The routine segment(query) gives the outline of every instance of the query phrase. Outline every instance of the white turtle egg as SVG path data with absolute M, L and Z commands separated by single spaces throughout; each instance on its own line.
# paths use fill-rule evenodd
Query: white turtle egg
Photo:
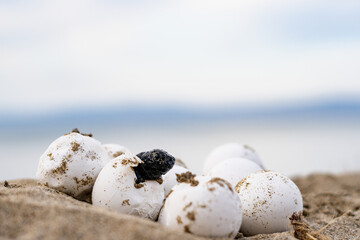
M 241 228 L 241 232 L 246 235 L 266 234 L 278 232 L 286 231 L 291 229 L 291 224 L 289 219 L 293 213 L 303 212 L 303 203 L 301 194 L 297 186 L 287 177 L 279 173 L 266 171 L 261 171 L 250 175 L 239 182 L 235 188 L 239 195 L 242 202 L 243 210 L 243 222 Z
M 70 195 L 80 200 L 86 200 L 89 196 L 96 178 L 101 170 L 109 160 L 107 153 L 100 142 L 91 137 L 80 134 L 80 133 L 73 132 L 60 137 L 50 144 L 50 145 L 41 157 L 39 163 L 36 175 L 37 180 L 41 183 L 52 188 Z
M 139 216 L 144 218 L 148 218 L 154 220 L 157 218 L 164 199 L 164 189 L 161 183 L 154 180 L 147 180 L 141 184 L 136 184 L 136 175 L 133 169 L 135 167 L 142 162 L 140 158 L 130 153 L 125 153 L 116 158 L 112 159 L 101 171 L 95 183 L 92 194 L 92 203 L 96 206 L 101 206 L 121 213 Z
M 181 180 L 182 182 L 173 187 L 165 202 L 159 218 L 159 223 L 174 229 L 180 230 L 201 236 L 208 237 L 229 237 L 234 238 L 237 234 L 240 228 L 242 219 L 242 213 L 241 202 L 236 193 L 228 182 L 219 178 L 212 178 L 208 176 L 203 176 L 195 177 L 190 172 L 180 175 L 187 177 Z
M 224 179 L 230 183 L 234 188 L 238 182 L 245 177 L 252 173 L 263 170 L 259 165 L 252 161 L 244 158 L 231 158 L 220 162 L 210 169 L 208 175 L 212 177 L 218 177 Z
M 127 148 L 121 145 L 117 144 L 103 144 L 103 145 L 105 149 L 108 153 L 110 159 L 116 158 L 117 157 L 127 152 L 129 152 L 131 151 Z
M 189 171 L 189 170 L 185 168 L 178 165 L 174 165 L 172 169 L 167 172 L 163 177 L 163 184 L 165 192 L 165 196 L 169 193 L 172 188 L 173 187 L 178 183 L 176 174 L 179 174 L 184 173 Z
M 264 168 L 263 164 L 262 162 L 256 153 L 255 150 L 250 147 L 246 145 L 235 143 L 228 143 L 219 146 L 212 150 L 208 156 L 204 164 L 203 173 L 207 174 L 210 169 L 215 165 L 218 163 L 227 159 L 236 157 L 245 158 L 250 160 L 258 164 L 263 170 Z

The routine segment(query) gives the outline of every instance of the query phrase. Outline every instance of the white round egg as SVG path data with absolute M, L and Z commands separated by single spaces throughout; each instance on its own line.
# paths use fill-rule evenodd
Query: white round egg
M 230 158 L 240 157 L 241 158 L 245 158 L 250 160 L 258 164 L 263 170 L 264 168 L 263 164 L 262 162 L 256 153 L 254 149 L 246 145 L 235 143 L 228 143 L 219 146 L 212 150 L 208 156 L 204 164 L 203 173 L 207 174 L 210 169 L 215 165 L 220 162 Z
M 142 183 L 136 184 L 136 175 L 133 168 L 143 161 L 131 153 L 125 153 L 116 158 L 112 159 L 101 171 L 95 183 L 92 194 L 92 203 L 96 206 L 101 206 L 121 213 L 139 216 L 144 218 L 148 218 L 154 220 L 157 218 L 164 199 L 164 189 L 160 181 L 148 180 Z
M 167 172 L 163 177 L 163 184 L 165 192 L 165 196 L 169 193 L 172 188 L 178 183 L 176 174 L 179 174 L 184 173 L 189 171 L 189 170 L 183 167 L 178 165 L 174 165 L 172 169 Z
M 259 165 L 252 161 L 244 158 L 231 158 L 220 162 L 210 169 L 208 175 L 212 177 L 218 177 L 224 179 L 230 183 L 234 188 L 238 182 L 245 177 L 252 173 L 263 170 Z
M 243 210 L 243 222 L 241 228 L 241 232 L 246 235 L 266 234 L 278 232 L 286 231 L 291 229 L 291 224 L 289 219 L 293 213 L 303 212 L 303 203 L 300 191 L 296 185 L 287 177 L 279 173 L 266 171 L 261 171 L 250 175 L 239 182 L 235 188 L 242 202 Z
M 39 163 L 36 175 L 37 180 L 41 183 L 52 188 L 70 195 L 80 200 L 84 200 L 88 198 L 96 178 L 101 170 L 109 160 L 108 155 L 106 151 L 100 142 L 91 137 L 83 135 L 79 133 L 74 132 L 60 137 L 50 144 L 50 145 L 41 157 Z
M 117 144 L 103 144 L 103 146 L 108 153 L 110 159 L 116 158 L 117 157 L 130 151 L 129 149 L 121 145 Z
M 201 236 L 208 237 L 227 237 L 234 238 L 237 234 L 240 228 L 242 220 L 242 214 L 241 201 L 229 183 L 222 179 L 218 178 L 213 178 L 206 176 L 199 176 L 178 184 L 174 187 L 168 196 L 159 217 L 159 223 L 174 229 L 180 230 Z

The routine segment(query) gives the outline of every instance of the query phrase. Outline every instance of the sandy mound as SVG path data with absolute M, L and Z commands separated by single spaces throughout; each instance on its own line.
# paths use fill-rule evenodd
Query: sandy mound
M 38 186 L 34 180 L 9 181 L 9 185 L 1 183 L 0 188 L 0 239 L 161 239 L 187 239 L 191 240 L 204 239 L 185 233 L 174 231 L 153 222 L 135 217 L 119 214 L 78 201 L 64 194 L 43 186 Z M 294 234 L 301 239 L 360 239 L 360 174 L 336 175 L 311 175 L 307 177 L 293 179 L 302 191 L 304 200 L 304 210 L 305 220 L 293 220 L 297 230 Z M 265 235 L 259 235 L 249 238 L 243 238 L 239 235 L 240 239 L 296 239 L 292 230 L 288 232 Z

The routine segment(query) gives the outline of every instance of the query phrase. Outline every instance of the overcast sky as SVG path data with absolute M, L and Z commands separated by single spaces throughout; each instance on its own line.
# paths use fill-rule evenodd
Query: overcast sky
M 54 108 L 65 108 L 84 105 L 140 104 L 177 103 L 205 105 L 230 103 L 261 102 L 313 98 L 338 95 L 353 96 L 360 95 L 360 1 L 303 0 L 299 1 L 212 0 L 152 1 L 0 1 L 0 110 L 27 111 L 42 111 Z

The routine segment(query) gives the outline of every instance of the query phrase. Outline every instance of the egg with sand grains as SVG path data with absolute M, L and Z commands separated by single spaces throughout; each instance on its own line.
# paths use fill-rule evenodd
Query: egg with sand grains
M 165 192 L 165 194 L 166 196 L 177 183 L 177 178 L 176 174 L 179 174 L 184 173 L 189 171 L 189 170 L 183 167 L 176 165 L 174 165 L 172 169 L 163 176 L 163 184 Z
M 295 213 L 303 212 L 303 203 L 300 191 L 296 185 L 287 177 L 277 172 L 261 171 L 250 175 L 239 182 L 235 188 L 238 193 L 243 205 L 243 222 L 240 231 L 245 235 L 249 236 L 259 234 L 267 234 L 286 231 L 291 229 L 291 224 L 289 218 Z
M 234 188 L 238 182 L 245 177 L 251 174 L 252 173 L 257 172 L 263 170 L 259 165 L 252 161 L 244 158 L 231 158 L 226 160 L 222 161 L 217 164 L 209 171 L 208 175 L 212 177 L 218 177 L 227 180 Z
M 110 159 L 116 158 L 117 157 L 127 152 L 129 152 L 131 151 L 127 148 L 121 145 L 117 144 L 103 144 L 103 146 L 108 153 Z
M 93 190 L 92 199 L 93 205 L 100 206 L 126 214 L 134 215 L 154 220 L 157 218 L 165 196 L 161 176 L 169 170 L 168 168 L 173 166 L 175 159 L 169 154 L 161 150 L 153 150 L 148 152 L 142 153 L 137 156 L 130 153 L 126 153 L 110 161 L 103 169 L 100 173 L 95 183 Z M 144 157 L 141 160 L 139 156 Z
M 245 158 L 254 162 L 259 165 L 263 170 L 264 168 L 263 163 L 256 153 L 254 149 L 246 145 L 235 143 L 228 143 L 219 146 L 212 150 L 208 156 L 204 164 L 203 171 L 204 174 L 207 174 L 211 168 L 220 162 L 226 160 L 230 158 Z
M 41 157 L 39 163 L 36 175 L 37 179 L 40 183 L 72 196 L 77 199 L 90 201 L 90 194 L 96 178 L 101 170 L 109 160 L 108 154 L 100 142 L 91 137 L 91 134 L 81 134 L 76 128 L 72 132 L 60 137 L 50 144 L 50 145 Z
M 242 213 L 241 202 L 236 193 L 228 182 L 219 178 L 213 178 L 206 176 L 196 176 L 188 172 L 177 175 L 178 184 L 172 188 L 165 201 L 165 203 L 159 217 L 159 223 L 168 227 L 191 233 L 205 237 L 227 237 L 234 238 L 237 234 L 240 228 L 242 219 Z

